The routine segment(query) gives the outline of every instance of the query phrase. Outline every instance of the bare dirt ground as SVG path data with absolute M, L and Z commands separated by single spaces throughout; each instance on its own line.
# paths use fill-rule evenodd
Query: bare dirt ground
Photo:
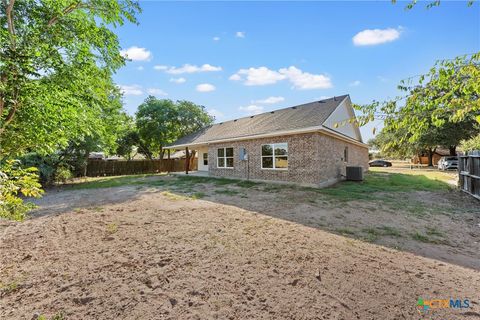
M 480 263 L 478 203 L 463 194 L 452 191 L 424 191 L 400 192 L 398 202 L 354 199 L 347 201 L 305 188 L 291 188 L 279 185 L 262 185 L 222 182 L 182 180 L 177 177 L 154 176 L 139 179 L 118 187 L 78 189 L 65 188 L 50 190 L 38 203 L 40 207 L 26 222 L 0 222 L 0 319 L 32 319 L 41 315 L 50 319 L 56 315 L 65 319 L 434 319 L 479 319 L 480 313 Z M 469 299 L 471 308 L 434 310 L 425 316 L 416 310 L 417 299 Z

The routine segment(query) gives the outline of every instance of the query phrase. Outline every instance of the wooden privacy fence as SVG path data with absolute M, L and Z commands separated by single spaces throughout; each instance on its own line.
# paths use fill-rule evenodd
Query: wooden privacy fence
M 185 159 L 167 159 L 161 160 L 158 159 L 154 160 L 132 160 L 128 161 L 124 160 L 89 160 L 87 167 L 87 177 L 110 176 L 123 175 L 142 174 L 166 172 L 178 172 L 185 171 Z M 197 162 L 195 158 L 195 161 L 191 162 L 189 170 L 197 170 Z
M 459 157 L 459 184 L 461 189 L 465 192 L 480 200 L 480 151 L 475 151 L 473 152 L 469 152 L 469 154 Z

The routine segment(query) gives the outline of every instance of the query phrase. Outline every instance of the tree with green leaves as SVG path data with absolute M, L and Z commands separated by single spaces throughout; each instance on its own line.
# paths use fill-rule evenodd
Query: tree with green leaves
M 214 118 L 207 113 L 204 106 L 197 105 L 188 101 L 174 101 L 166 99 L 158 99 L 150 95 L 138 108 L 136 115 L 136 125 L 140 139 L 152 155 L 158 155 L 162 160 L 164 153 L 164 147 L 181 137 L 197 131 L 202 128 L 213 123 Z
M 471 137 L 478 133 L 480 120 L 480 53 L 459 57 L 452 60 L 444 60 L 437 62 L 428 74 L 420 76 L 416 82 L 411 79 L 403 80 L 398 87 L 405 94 L 394 99 L 381 102 L 377 101 L 361 106 L 355 107 L 363 112 L 358 118 L 360 125 L 364 124 L 375 119 L 380 119 L 384 121 L 385 126 L 389 131 L 398 130 L 405 133 L 401 138 L 393 142 L 399 144 L 425 142 L 426 140 L 430 151 L 434 144 L 450 148 L 452 155 L 460 141 Z
M 138 153 L 144 155 L 147 159 L 152 159 L 152 154 L 140 138 L 138 131 L 134 124 L 128 127 L 125 131 L 120 134 L 117 140 L 117 145 L 116 154 L 123 157 L 128 160 L 133 159 Z
M 442 1 L 438 0 L 434 0 L 436 1 L 421 1 L 424 2 L 426 4 L 426 8 L 429 9 L 431 8 L 440 6 L 440 5 Z M 413 8 L 417 5 L 418 1 L 419 0 L 412 0 L 409 2 L 407 2 L 407 4 L 405 8 L 407 10 L 409 10 Z M 475 0 L 468 0 L 470 1 L 465 1 L 468 7 L 472 6 L 474 4 Z M 397 0 L 391 0 L 392 3 L 395 4 L 397 3 Z
M 20 221 L 24 219 L 28 211 L 35 207 L 34 204 L 24 201 L 23 197 L 39 197 L 43 192 L 40 184 L 38 181 L 37 169 L 35 167 L 23 168 L 20 162 L 15 160 L 7 160 L 0 170 L 0 218 L 16 220 Z
M 2 0 L 0 4 L 0 149 L 1 157 L 13 156 L 9 153 L 21 150 L 32 150 L 50 153 L 60 146 L 66 146 L 72 138 L 78 138 L 92 132 L 91 121 L 98 113 L 99 105 L 104 104 L 113 92 L 111 78 L 112 73 L 124 64 L 124 58 L 119 54 L 120 49 L 118 39 L 111 28 L 128 21 L 136 23 L 135 15 L 139 10 L 138 1 L 128 0 Z M 18 146 L 11 142 L 13 135 Z

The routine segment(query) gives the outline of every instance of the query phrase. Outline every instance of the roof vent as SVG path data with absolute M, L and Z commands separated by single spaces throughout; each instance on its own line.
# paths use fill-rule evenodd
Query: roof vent
M 222 122 L 220 123 L 218 124 L 221 125 L 224 123 Z
M 295 109 L 298 107 L 295 106 L 290 108 Z
M 336 96 L 334 96 L 333 99 L 335 101 L 337 101 Z
M 254 118 L 254 116 L 250 116 L 250 118 Z
M 239 119 L 235 119 L 234 122 L 235 122 Z
M 317 102 L 319 103 L 325 103 L 325 101 L 324 100 L 320 100 L 320 101 Z
M 272 114 L 274 114 L 274 111 L 269 112 Z

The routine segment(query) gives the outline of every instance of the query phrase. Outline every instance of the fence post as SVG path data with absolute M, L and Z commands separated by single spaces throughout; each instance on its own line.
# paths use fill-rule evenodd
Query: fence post
M 459 163 L 458 167 L 459 173 L 459 181 L 461 190 L 480 200 L 480 151 L 471 151 L 467 154 L 459 157 Z
M 188 176 L 189 166 L 189 151 L 188 147 L 186 147 L 185 152 L 186 156 L 185 165 L 185 171 Z

